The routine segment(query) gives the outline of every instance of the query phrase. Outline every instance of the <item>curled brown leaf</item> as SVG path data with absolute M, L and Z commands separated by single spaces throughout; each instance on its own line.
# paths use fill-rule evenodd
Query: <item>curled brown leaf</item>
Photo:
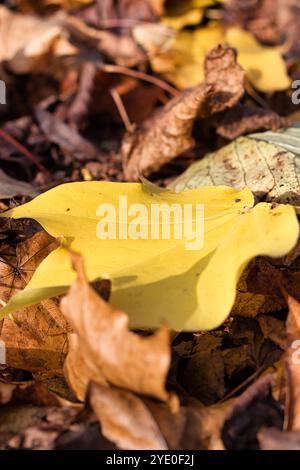
M 168 394 L 165 385 L 170 363 L 169 332 L 165 326 L 149 337 L 143 337 L 128 330 L 128 316 L 123 312 L 114 308 L 97 295 L 95 290 L 89 286 L 84 273 L 83 262 L 79 255 L 72 254 L 72 258 L 78 277 L 61 303 L 61 309 L 75 331 L 70 337 L 70 348 L 65 365 L 65 372 L 72 389 L 80 400 L 84 399 L 88 383 L 92 380 L 101 385 L 114 385 L 144 395 L 151 396 L 164 401 L 168 399 Z
M 185 91 L 173 99 L 164 107 L 153 115 L 132 133 L 125 135 L 122 147 L 122 154 L 125 177 L 130 180 L 137 180 L 140 175 L 147 176 L 156 171 L 162 166 L 174 158 L 193 147 L 194 143 L 192 133 L 195 120 L 198 116 L 205 118 L 235 105 L 244 94 L 244 70 L 236 63 L 236 54 L 234 50 L 226 46 L 218 46 L 206 57 L 205 66 L 206 79 L 203 83 Z

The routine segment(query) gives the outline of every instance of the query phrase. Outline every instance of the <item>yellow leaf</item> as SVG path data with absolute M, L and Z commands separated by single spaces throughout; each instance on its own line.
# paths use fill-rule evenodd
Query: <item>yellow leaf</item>
M 243 66 L 247 73 L 249 79 L 256 88 L 263 92 L 270 92 L 284 90 L 289 88 L 291 81 L 287 74 L 286 67 L 282 56 L 280 47 L 263 47 L 258 42 L 250 33 L 237 28 L 232 28 L 227 31 L 226 40 L 230 45 L 238 50 L 238 62 Z
M 71 249 L 84 255 L 86 269 L 89 280 L 112 278 L 112 303 L 118 307 L 127 310 L 132 327 L 144 327 L 155 328 L 165 321 L 173 328 L 190 330 L 209 329 L 218 326 L 226 319 L 234 302 L 236 284 L 243 269 L 252 258 L 259 255 L 279 257 L 288 253 L 297 242 L 299 229 L 293 206 L 259 204 L 253 208 L 254 200 L 252 193 L 246 188 L 242 191 L 227 187 L 206 187 L 179 193 L 159 189 L 150 184 L 95 182 L 83 182 L 63 185 L 46 192 L 31 202 L 0 215 L 17 218 L 35 218 L 53 237 L 63 236 Z M 119 210 L 121 196 L 126 197 L 128 208 L 133 204 L 142 204 L 150 213 L 153 204 L 181 204 L 204 205 L 204 247 L 194 250 L 187 250 L 187 239 L 174 237 L 177 221 L 172 217 L 169 225 L 172 236 L 168 239 L 133 239 L 129 237 L 120 240 L 120 228 L 127 234 L 133 218 L 129 216 L 128 221 L 117 219 L 117 239 L 98 240 L 96 232 L 100 217 L 96 215 L 100 204 L 111 204 Z M 0 317 L 48 297 L 65 293 L 76 276 L 72 270 L 67 250 L 60 248 L 50 254 L 37 270 L 25 290 L 17 294 L 1 311 Z M 142 228 L 161 227 L 163 221 L 155 222 L 148 217 Z M 191 216 L 195 222 L 195 211 Z M 120 211 L 122 218 L 126 211 Z
M 211 49 L 219 44 L 226 43 L 238 50 L 238 61 L 244 68 L 250 81 L 259 91 L 266 92 L 272 92 L 287 89 L 290 85 L 291 81 L 287 73 L 285 63 L 282 57 L 282 51 L 280 47 L 265 47 L 259 44 L 257 40 L 250 33 L 238 28 L 229 28 L 227 31 L 218 24 L 210 24 L 209 26 L 197 29 L 193 32 L 187 31 L 183 31 L 178 34 L 171 50 L 152 59 L 151 63 L 154 71 L 164 74 L 166 78 L 172 82 L 180 88 L 186 88 L 200 83 L 204 77 L 203 67 L 205 54 L 207 54 Z

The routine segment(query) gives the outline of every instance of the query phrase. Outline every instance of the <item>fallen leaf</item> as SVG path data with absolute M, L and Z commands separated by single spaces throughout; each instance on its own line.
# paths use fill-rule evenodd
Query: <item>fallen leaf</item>
M 252 107 L 247 107 L 242 105 L 238 105 L 226 111 L 222 116 L 218 116 L 215 120 L 216 132 L 223 137 L 227 138 L 229 140 L 233 140 L 241 135 L 252 132 L 267 130 L 275 131 L 281 128 L 289 127 L 291 121 L 287 118 L 283 117 L 268 109 Z
M 300 194 L 298 168 L 295 163 L 299 157 L 291 151 L 298 151 L 294 145 L 288 151 L 288 145 L 284 145 L 284 135 L 279 132 L 274 134 L 278 136 L 278 143 L 263 142 L 269 138 L 270 132 L 260 134 L 253 134 L 248 137 L 240 137 L 233 142 L 217 151 L 207 155 L 201 160 L 190 166 L 187 171 L 178 178 L 171 184 L 171 188 L 177 191 L 211 185 L 229 185 L 241 190 L 246 184 L 259 199 L 274 200 L 278 202 L 298 205 L 300 200 Z M 300 130 L 291 128 L 293 132 L 299 135 Z M 300 137 L 294 137 L 298 140 L 300 145 Z
M 12 72 L 19 74 L 23 74 L 33 72 L 44 71 L 45 63 L 47 64 L 48 54 L 52 53 L 56 50 L 59 56 L 71 56 L 77 53 L 77 49 L 68 42 L 64 35 L 63 29 L 61 25 L 55 17 L 47 20 L 31 15 L 25 15 L 12 12 L 4 6 L 0 6 L 0 62 L 5 63 Z
M 79 41 L 80 45 L 91 49 L 91 54 L 95 55 L 95 50 L 103 54 L 111 60 L 121 66 L 132 67 L 144 62 L 146 57 L 146 55 L 131 36 L 127 35 L 118 35 L 111 32 L 97 29 L 89 26 L 78 18 L 74 16 L 69 15 L 64 17 L 62 22 L 65 30 L 74 40 Z
M 35 113 L 40 127 L 46 137 L 49 141 L 58 145 L 62 151 L 69 155 L 73 158 L 80 161 L 93 160 L 97 160 L 97 150 L 90 142 L 85 139 L 74 129 L 69 126 L 51 113 L 40 108 L 37 108 Z
M 112 303 L 128 313 L 131 326 L 154 328 L 160 326 L 164 320 L 171 328 L 191 330 L 209 329 L 219 326 L 227 317 L 234 303 L 237 282 L 243 269 L 252 258 L 261 255 L 277 258 L 286 255 L 297 243 L 299 227 L 294 208 L 288 205 L 275 205 L 260 203 L 253 208 L 253 196 L 247 188 L 240 192 L 228 187 L 209 187 L 177 193 L 161 189 L 151 184 L 95 182 L 83 182 L 62 185 L 42 194 L 31 202 L 0 215 L 16 218 L 33 217 L 51 234 L 56 237 L 63 236 L 72 250 L 83 254 L 89 280 L 112 279 Z M 186 238 L 176 239 L 173 228 L 176 220 L 172 217 L 170 227 L 170 239 L 155 240 L 151 237 L 132 239 L 130 235 L 126 240 L 112 239 L 100 240 L 97 236 L 96 229 L 98 225 L 97 209 L 100 203 L 108 203 L 118 208 L 120 195 L 127 197 L 128 207 L 135 203 L 143 204 L 147 210 L 154 204 L 192 204 L 193 209 L 200 200 L 205 209 L 204 228 L 204 247 L 196 250 L 186 250 Z M 46 298 L 59 295 L 67 291 L 75 276 L 70 264 L 68 252 L 63 248 L 58 248 L 47 257 L 37 270 L 27 287 L 13 298 L 1 311 L 1 317 Z M 115 220 L 117 229 L 119 220 Z
M 161 400 L 168 400 L 168 394 L 165 388 L 165 384 L 170 362 L 169 331 L 164 327 L 152 336 L 145 338 L 129 331 L 128 326 L 128 317 L 124 312 L 115 309 L 99 297 L 95 291 L 89 285 L 85 276 L 82 258 L 77 255 L 71 255 L 78 278 L 71 287 L 69 293 L 61 302 L 62 311 L 75 331 L 70 342 L 70 349 L 65 364 L 65 371 L 69 382 L 76 395 L 83 401 L 88 383 L 92 380 L 97 383 L 108 386 L 110 384 L 131 390 L 140 394 L 152 396 Z M 147 376 L 144 375 L 147 369 Z
M 67 329 L 66 321 L 60 312 L 57 303 L 54 299 L 47 299 L 38 305 L 19 310 L 14 316 L 3 319 L 0 325 L 0 339 L 5 346 L 6 362 L 9 366 L 34 372 L 42 370 L 61 370 L 63 363 L 67 341 L 66 335 Z M 47 255 L 58 246 L 58 242 L 44 232 L 39 232 L 28 240 L 19 244 L 16 251 L 16 258 L 3 255 L 0 260 L 0 297 L 3 302 L 7 302 L 12 295 L 24 288 L 31 278 L 36 268 Z
M 192 134 L 195 119 L 199 116 L 204 118 L 228 108 L 237 103 L 244 93 L 244 74 L 241 68 L 236 63 L 235 51 L 226 47 L 217 47 L 206 58 L 206 79 L 203 84 L 186 91 L 173 99 L 163 108 L 157 112 L 147 120 L 134 132 L 125 137 L 122 147 L 122 155 L 124 163 L 124 173 L 126 178 L 132 180 L 138 179 L 140 175 L 147 176 L 155 171 L 172 159 L 194 146 Z
M 130 392 L 119 389 L 104 387 L 93 383 L 89 391 L 89 400 L 101 424 L 103 434 L 110 440 L 116 443 L 119 448 L 129 450 L 143 450 L 148 449 L 165 450 L 169 449 L 176 450 L 206 449 L 215 450 L 223 449 L 220 433 L 226 413 L 230 403 L 225 403 L 218 406 L 205 408 L 198 404 L 193 404 L 172 409 L 171 405 L 144 398 L 138 397 Z
M 155 420 L 147 408 L 139 398 L 127 391 L 109 388 L 96 384 L 92 384 L 90 392 L 90 399 L 91 405 L 96 413 L 101 424 L 102 431 L 106 438 L 116 443 L 119 448 L 129 450 L 167 450 L 167 445 L 163 437 Z
M 258 315 L 257 320 L 263 333 L 264 337 L 269 339 L 276 344 L 283 350 L 285 350 L 287 345 L 287 340 L 284 322 L 270 315 Z

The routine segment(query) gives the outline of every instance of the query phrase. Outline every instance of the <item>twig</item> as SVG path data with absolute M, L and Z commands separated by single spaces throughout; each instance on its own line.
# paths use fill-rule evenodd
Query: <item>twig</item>
M 122 74 L 148 82 L 153 84 L 168 92 L 173 96 L 177 96 L 181 93 L 177 89 L 173 87 L 166 82 L 158 78 L 142 72 L 130 69 L 124 66 L 106 64 L 102 64 L 100 68 L 104 71 L 108 73 Z
M 51 174 L 46 169 L 39 161 L 37 157 L 28 150 L 12 136 L 2 129 L 0 129 L 0 137 L 2 137 L 5 141 L 9 143 L 13 146 L 22 154 L 29 160 L 33 162 L 41 172 L 48 176 Z
M 112 88 L 110 91 L 112 97 L 114 101 L 122 120 L 126 129 L 129 133 L 133 131 L 134 126 L 130 121 L 129 117 L 123 102 L 116 88 Z
M 231 398 L 248 385 L 252 382 L 268 368 L 267 366 L 262 366 L 256 370 L 252 375 L 245 380 L 238 386 L 236 388 L 226 395 L 224 397 L 219 403 L 224 403 L 222 402 L 226 401 Z
M 253 99 L 256 102 L 261 106 L 266 109 L 270 109 L 270 107 L 266 101 L 258 94 L 252 86 L 250 82 L 247 79 L 245 86 L 245 88 L 247 92 Z
M 109 19 L 101 20 L 100 27 L 105 28 L 111 29 L 116 28 L 133 28 L 133 27 L 138 25 L 149 24 L 149 22 L 135 19 L 125 18 L 113 18 Z

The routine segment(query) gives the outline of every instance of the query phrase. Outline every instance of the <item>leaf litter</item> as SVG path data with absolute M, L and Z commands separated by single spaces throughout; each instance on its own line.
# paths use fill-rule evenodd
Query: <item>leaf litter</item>
M 300 105 L 292 101 L 291 81 L 299 79 L 299 10 L 294 2 L 260 1 L 247 6 L 239 2 L 142 0 L 95 2 L 87 0 L 33 1 L 17 0 L 14 8 L 0 6 L 0 78 L 6 84 L 6 104 L 0 104 L 0 211 L 21 219 L 0 218 L 0 298 L 1 302 L 0 351 L 0 449 L 300 449 L 298 363 L 300 280 L 298 235 L 300 134 L 297 119 Z M 210 212 L 208 244 L 202 254 L 189 254 L 180 247 L 173 247 L 173 257 L 157 253 L 157 245 L 146 244 L 138 256 L 127 242 L 100 250 L 86 237 L 90 228 L 86 211 L 95 212 L 93 191 L 83 194 L 80 188 L 107 188 L 105 199 L 113 201 L 124 188 L 132 188 L 132 202 L 175 201 L 204 198 Z M 24 301 L 31 285 L 48 291 Z M 79 232 L 66 214 L 69 208 L 77 216 Z M 113 274 L 107 280 L 107 265 Z

